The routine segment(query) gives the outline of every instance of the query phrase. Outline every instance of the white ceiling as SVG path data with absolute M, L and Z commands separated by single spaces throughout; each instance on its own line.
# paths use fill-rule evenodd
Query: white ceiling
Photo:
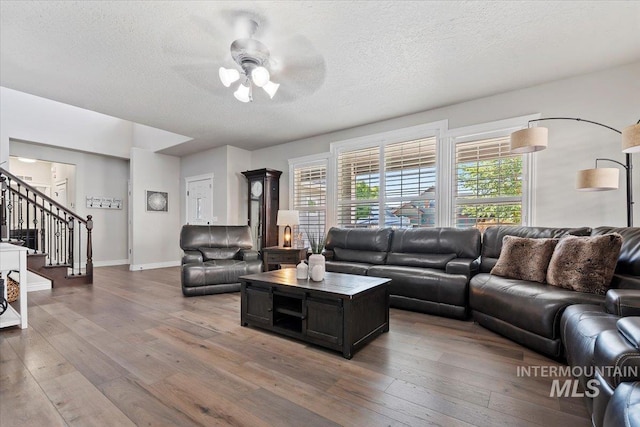
M 250 150 L 448 105 L 459 102 L 640 60 L 640 2 L 600 1 L 423 1 L 264 1 L 260 2 L 150 1 L 0 1 L 0 85 L 190 137 L 194 140 L 163 151 L 180 156 L 207 148 L 229 144 Z M 243 104 L 233 98 L 233 88 L 223 88 L 216 73 L 219 66 L 233 66 L 228 47 L 235 37 L 232 21 L 238 13 L 249 14 L 261 24 L 255 36 L 271 49 L 273 61 L 272 80 L 282 84 L 273 101 L 258 93 L 253 103 Z

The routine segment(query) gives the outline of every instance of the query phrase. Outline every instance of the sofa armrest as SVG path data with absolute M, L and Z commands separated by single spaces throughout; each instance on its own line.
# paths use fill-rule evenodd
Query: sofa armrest
M 640 290 L 622 289 L 611 289 L 607 291 L 605 299 L 605 308 L 607 312 L 623 317 L 630 316 L 640 316 Z
M 258 251 L 241 249 L 238 253 L 238 256 L 240 260 L 245 261 L 251 261 L 258 260 L 260 259 Z
M 329 260 L 330 261 L 334 259 L 334 251 L 330 250 L 324 250 L 323 253 L 325 260 Z
M 182 265 L 189 263 L 202 263 L 203 261 L 203 256 L 201 252 L 197 250 L 185 250 L 182 259 Z
M 445 272 L 448 274 L 462 274 L 469 278 L 478 273 L 479 266 L 478 259 L 462 258 L 456 258 L 446 263 Z

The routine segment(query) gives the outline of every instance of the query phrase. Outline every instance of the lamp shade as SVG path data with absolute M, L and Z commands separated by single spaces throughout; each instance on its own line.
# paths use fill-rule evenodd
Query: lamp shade
M 267 93 L 270 97 L 272 99 L 275 95 L 279 87 L 281 85 L 270 81 L 263 86 L 263 88 Z
M 246 103 L 251 101 L 251 88 L 249 83 L 249 86 L 245 86 L 244 84 L 240 84 L 238 88 L 234 93 L 235 98 L 240 101 Z
M 270 80 L 270 75 L 268 70 L 264 66 L 260 66 L 254 68 L 251 72 L 251 76 L 253 81 L 256 86 L 261 87 L 267 84 Z
M 239 72 L 234 69 L 228 69 L 220 66 L 219 71 L 219 77 L 221 81 L 225 87 L 229 87 L 233 82 L 237 81 L 240 77 Z
M 619 169 L 615 168 L 595 168 L 591 169 L 587 169 L 578 171 L 576 189 L 580 191 L 600 191 L 615 190 L 619 188 Z
M 299 210 L 279 210 L 277 216 L 277 221 L 276 226 L 284 226 L 288 225 L 291 226 L 295 225 L 299 225 Z
M 510 140 L 510 152 L 519 154 L 540 151 L 547 148 L 548 138 L 548 129 L 544 127 L 534 127 L 520 130 L 512 133 Z
M 636 124 L 627 127 L 622 130 L 622 151 L 625 153 L 636 153 L 640 152 L 640 124 Z

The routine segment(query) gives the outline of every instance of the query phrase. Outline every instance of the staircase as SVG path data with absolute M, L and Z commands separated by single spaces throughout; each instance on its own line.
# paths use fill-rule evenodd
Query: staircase
M 28 270 L 50 280 L 53 287 L 93 284 L 92 239 L 93 222 L 90 214 L 86 220 L 2 168 L 0 169 L 0 240 L 21 244 L 29 248 L 27 263 Z

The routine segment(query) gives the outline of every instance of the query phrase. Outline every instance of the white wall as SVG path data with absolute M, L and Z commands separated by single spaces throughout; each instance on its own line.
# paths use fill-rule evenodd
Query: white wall
M 171 146 L 186 142 L 192 139 L 192 138 L 151 127 L 135 123 L 132 124 L 132 140 L 134 147 L 143 148 L 154 151 L 158 151 Z
M 124 120 L 43 98 L 6 88 L 0 86 L 0 162 L 8 160 L 9 151 L 9 139 L 36 142 L 53 146 L 118 157 L 128 158 L 132 135 L 132 123 Z
M 618 129 L 636 123 L 640 116 L 640 61 L 629 65 L 580 76 L 410 115 L 258 150 L 252 152 L 251 170 L 266 167 L 283 171 L 280 183 L 280 209 L 288 208 L 288 159 L 329 151 L 330 143 L 435 121 L 448 119 L 450 129 L 536 113 L 541 113 L 543 117 L 561 116 L 582 118 L 606 124 Z M 571 226 L 626 225 L 624 180 L 619 191 L 585 193 L 574 190 L 576 170 L 594 167 L 595 157 L 605 157 L 624 162 L 624 156 L 621 152 L 619 134 L 593 125 L 571 121 L 545 122 L 550 129 L 549 148 L 535 155 L 537 181 L 534 189 L 536 196 L 534 225 L 553 226 Z M 634 198 L 640 201 L 640 156 L 635 155 L 636 167 L 634 171 Z M 640 206 L 634 213 L 635 224 L 640 224 Z
M 141 148 L 132 148 L 130 155 L 131 159 L 130 163 L 132 216 L 131 238 L 132 242 L 132 253 L 130 271 L 179 265 L 182 253 L 179 244 L 179 236 L 181 224 L 180 187 L 180 158 L 156 153 Z M 146 212 L 146 190 L 168 192 L 168 212 Z
M 12 155 L 23 157 L 47 159 L 53 162 L 76 164 L 76 186 L 72 193 L 68 192 L 68 200 L 73 201 L 76 207 L 74 211 L 85 219 L 88 215 L 92 215 L 94 220 L 93 239 L 93 257 L 95 266 L 127 263 L 127 184 L 129 164 L 128 160 L 104 156 L 16 141 L 11 141 L 10 150 Z M 121 197 L 126 205 L 120 210 L 94 209 L 86 208 L 85 197 L 88 195 L 110 197 Z
M 181 158 L 180 186 L 181 190 L 181 224 L 186 223 L 186 183 L 185 178 L 214 173 L 213 192 L 214 206 L 212 215 L 218 219 L 214 224 L 223 225 L 233 225 L 246 224 L 247 212 L 247 195 L 246 178 L 240 172 L 250 170 L 251 152 L 231 146 L 224 146 L 207 150 L 187 156 Z

